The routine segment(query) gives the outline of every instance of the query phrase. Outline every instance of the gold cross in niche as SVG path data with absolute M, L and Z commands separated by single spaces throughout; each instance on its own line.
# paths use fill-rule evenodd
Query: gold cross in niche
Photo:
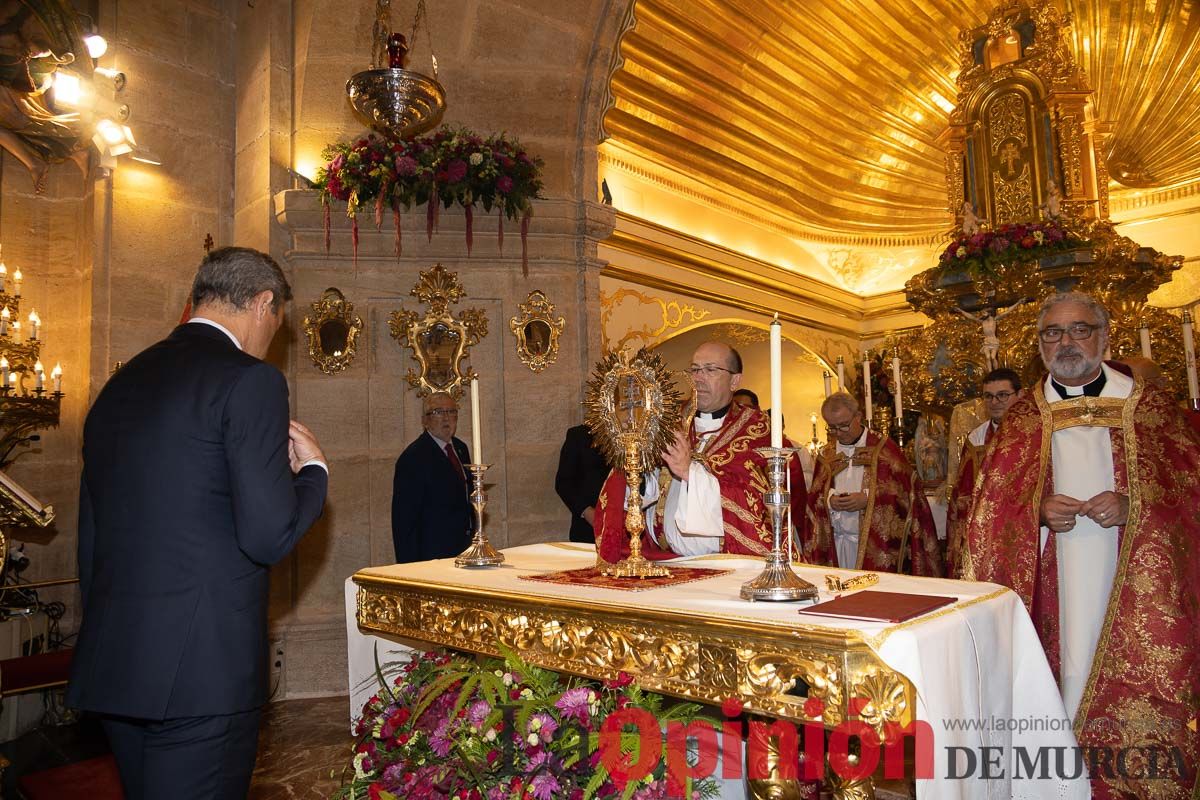
M 1000 154 L 1000 158 L 1005 164 L 1008 177 L 1014 177 L 1015 173 L 1015 168 L 1014 163 L 1020 160 L 1021 156 L 1018 148 L 1013 142 L 1009 141 L 1001 149 Z

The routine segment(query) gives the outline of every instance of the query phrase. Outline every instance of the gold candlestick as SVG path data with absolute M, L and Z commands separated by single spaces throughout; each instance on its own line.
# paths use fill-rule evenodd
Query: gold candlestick
M 499 565 L 504 562 L 504 556 L 491 545 L 484 530 L 484 515 L 487 499 L 483 486 L 483 474 L 491 465 L 470 463 L 464 466 L 471 471 L 473 486 L 469 499 L 474 509 L 476 517 L 475 532 L 470 546 L 455 559 L 455 567 L 487 567 Z
M 767 461 L 768 490 L 764 492 L 764 499 L 770 514 L 773 532 L 773 547 L 759 576 L 743 585 L 740 592 L 742 598 L 751 601 L 776 601 L 815 600 L 819 597 L 817 587 L 796 575 L 783 548 L 783 530 L 790 504 L 790 493 L 786 488 L 788 464 L 797 448 L 755 448 Z

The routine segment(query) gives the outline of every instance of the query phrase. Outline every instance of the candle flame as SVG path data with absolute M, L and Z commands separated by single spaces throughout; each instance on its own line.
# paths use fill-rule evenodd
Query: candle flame
M 35 373 L 44 373 L 44 367 L 39 359 L 35 362 L 34 369 Z
M 11 318 L 11 313 L 6 305 L 1 312 L 0 310 L 0 318 L 7 320 Z
M 63 375 L 63 371 L 60 363 L 56 363 L 56 364 L 51 373 L 51 378 L 59 378 Z
M 30 323 L 33 325 L 39 325 L 41 322 L 40 318 L 35 309 L 31 311 L 28 318 Z

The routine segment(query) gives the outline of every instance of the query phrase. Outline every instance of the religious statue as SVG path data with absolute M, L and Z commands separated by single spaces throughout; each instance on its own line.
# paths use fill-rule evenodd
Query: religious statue
M 964 200 L 961 208 L 962 226 L 963 235 L 970 236 L 980 233 L 981 229 L 981 220 L 977 215 L 971 201 Z
M 1046 191 L 1045 202 L 1039 207 L 1045 220 L 1055 220 L 1060 216 L 1062 199 L 1057 181 L 1052 179 L 1047 182 Z
M 74 10 L 59 0 L 0 0 L 0 147 L 11 153 L 29 169 L 37 192 L 44 191 L 48 163 L 70 160 L 86 173 L 89 141 L 82 133 L 78 114 L 61 114 L 52 109 L 46 95 L 57 68 L 69 64 L 86 77 L 91 73 L 91 62 L 81 36 Z
M 974 322 L 978 322 L 981 326 L 983 338 L 982 350 L 987 371 L 998 368 L 998 357 L 1000 346 L 1000 342 L 997 332 L 997 322 L 1023 304 L 1026 300 L 1022 299 L 1002 312 L 997 313 L 989 308 L 985 308 L 978 314 L 973 314 L 956 307 L 953 310 L 962 316 Z

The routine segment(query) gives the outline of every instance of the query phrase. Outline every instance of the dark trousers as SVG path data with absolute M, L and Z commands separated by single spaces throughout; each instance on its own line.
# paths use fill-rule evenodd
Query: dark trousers
M 247 795 L 255 762 L 261 709 L 229 715 L 173 719 L 158 721 L 103 716 L 101 720 L 119 769 L 126 800 L 243 800 Z

